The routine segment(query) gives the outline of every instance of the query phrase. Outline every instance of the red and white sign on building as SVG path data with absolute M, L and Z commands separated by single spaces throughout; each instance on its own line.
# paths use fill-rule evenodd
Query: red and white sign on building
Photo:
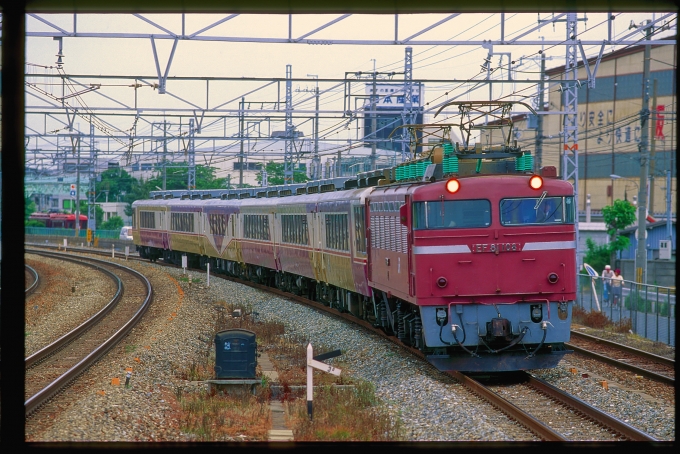
M 656 122 L 656 126 L 654 136 L 656 140 L 665 140 L 665 137 L 663 133 L 664 122 L 666 116 L 660 113 L 665 112 L 665 105 L 657 105 Z

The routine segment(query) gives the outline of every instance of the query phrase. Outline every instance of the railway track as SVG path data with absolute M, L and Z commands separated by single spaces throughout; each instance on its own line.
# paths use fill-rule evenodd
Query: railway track
M 619 441 L 631 440 L 638 441 L 656 441 L 654 438 L 621 421 L 546 383 L 527 374 L 515 374 L 512 385 L 485 385 L 468 375 L 457 372 L 453 372 L 449 374 L 462 383 L 471 391 L 505 414 L 542 440 L 551 441 L 591 441 L 596 440 Z M 425 359 L 420 351 L 404 346 L 394 336 L 390 336 L 370 324 L 306 298 L 263 285 L 226 276 L 219 275 L 219 277 L 246 285 L 291 299 L 359 325 L 393 342 L 413 355 Z M 509 391 L 509 386 L 521 387 L 524 391 Z
M 25 264 L 25 298 L 35 292 L 38 287 L 40 283 L 39 275 L 35 269 Z
M 523 371 L 505 375 L 501 383 L 484 385 L 469 375 L 456 372 L 451 374 L 465 383 L 510 417 L 516 420 L 546 441 L 657 441 L 653 437 L 597 409 L 553 386 L 546 382 Z
M 675 360 L 656 355 L 624 345 L 578 332 L 572 330 L 572 337 L 568 347 L 577 353 L 606 363 L 614 366 L 660 382 L 671 385 L 675 385 Z
M 150 282 L 141 274 L 124 266 L 89 257 L 72 258 L 66 254 L 27 249 L 25 252 L 74 262 L 96 268 L 117 283 L 117 290 L 109 303 L 92 317 L 76 328 L 49 345 L 26 358 L 25 393 L 25 415 L 30 415 L 61 391 L 79 375 L 93 364 L 122 339 L 139 322 L 151 303 L 153 293 Z M 124 289 L 128 290 L 126 295 Z

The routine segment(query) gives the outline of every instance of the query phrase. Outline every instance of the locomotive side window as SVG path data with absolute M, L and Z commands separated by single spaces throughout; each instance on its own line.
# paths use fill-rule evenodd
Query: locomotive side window
M 500 218 L 501 224 L 510 226 L 515 225 L 550 224 L 570 224 L 574 222 L 574 208 L 573 197 L 538 197 L 536 198 L 523 198 L 503 199 L 500 203 Z
M 344 251 L 349 251 L 349 235 L 347 214 L 325 214 L 326 234 L 326 248 Z
M 453 201 L 436 201 L 414 202 L 413 207 L 413 217 L 414 229 L 470 228 L 488 227 L 491 223 L 491 206 L 489 200 L 455 200 Z
M 296 244 L 305 245 L 309 245 L 307 219 L 306 215 L 281 215 L 282 235 L 282 242 Z
M 155 219 L 154 212 L 152 211 L 141 211 L 140 214 L 140 226 L 141 228 L 145 228 L 154 229 L 155 227 Z
M 171 213 L 171 226 L 170 230 L 174 231 L 187 232 L 194 232 L 194 213 Z
M 244 215 L 244 230 L 243 234 L 244 238 L 248 238 L 253 239 L 269 241 L 270 239 L 268 216 L 266 215 Z

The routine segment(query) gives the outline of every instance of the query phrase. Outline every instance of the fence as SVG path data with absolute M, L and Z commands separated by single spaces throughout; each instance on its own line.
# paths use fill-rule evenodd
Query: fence
M 611 294 L 610 288 L 605 289 L 605 283 L 602 277 L 593 277 L 579 273 L 579 286 L 577 304 L 586 311 L 597 311 L 607 315 L 611 321 L 616 322 L 625 319 L 630 319 L 634 333 L 657 342 L 662 342 L 674 347 L 675 343 L 676 300 L 674 288 L 643 284 L 630 281 L 623 281 L 620 294 L 616 295 Z
M 25 227 L 25 235 L 34 235 L 64 238 L 75 237 L 75 229 L 71 228 L 58 228 L 36 227 Z M 120 230 L 95 230 L 94 233 L 95 238 L 108 239 L 118 239 L 120 234 Z M 87 229 L 80 229 L 78 238 L 86 238 Z

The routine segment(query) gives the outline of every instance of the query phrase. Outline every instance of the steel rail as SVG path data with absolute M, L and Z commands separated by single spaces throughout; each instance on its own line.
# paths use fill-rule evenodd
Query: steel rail
M 675 360 L 661 356 L 641 350 L 615 342 L 572 330 L 571 334 L 576 337 L 580 337 L 595 342 L 633 354 L 671 367 L 675 367 Z
M 33 293 L 37 288 L 40 282 L 39 275 L 36 270 L 28 265 L 25 265 L 25 269 L 33 276 L 33 281 L 31 285 L 29 285 L 29 287 L 25 289 L 25 296 L 27 296 Z
M 62 336 L 58 339 L 29 356 L 25 360 L 25 367 L 28 368 L 40 361 L 51 355 L 78 337 L 97 323 L 115 307 L 122 297 L 124 289 L 121 279 L 112 272 L 92 263 L 88 263 L 84 261 L 70 257 L 65 257 L 61 255 L 49 252 L 31 250 L 27 250 L 27 252 L 43 256 L 57 258 L 61 260 L 68 261 L 93 268 L 109 276 L 117 286 L 116 292 L 110 302 L 94 315 L 76 328 Z
M 573 396 L 568 394 L 552 385 L 525 372 L 528 385 L 567 406 L 572 408 L 601 425 L 610 429 L 632 441 L 659 441 L 649 435 L 590 405 Z
M 147 295 L 144 301 L 132 318 L 125 323 L 116 333 L 94 350 L 82 360 L 58 378 L 45 388 L 34 395 L 25 402 L 25 415 L 29 415 L 63 389 L 72 381 L 107 352 L 111 348 L 121 341 L 141 319 L 148 309 L 153 298 L 153 290 L 148 279 L 140 273 L 130 268 L 121 265 L 92 258 L 87 258 L 90 260 L 111 265 L 130 273 L 139 279 L 146 287 L 147 291 Z
M 675 379 L 643 368 L 596 353 L 567 343 L 566 345 L 575 352 L 592 358 L 605 363 L 609 364 L 618 368 L 630 371 L 666 384 L 673 385 L 675 384 Z
M 447 372 L 489 403 L 512 419 L 517 421 L 545 441 L 570 441 L 570 440 L 521 409 L 492 391 L 481 383 L 462 372 L 452 371 Z

